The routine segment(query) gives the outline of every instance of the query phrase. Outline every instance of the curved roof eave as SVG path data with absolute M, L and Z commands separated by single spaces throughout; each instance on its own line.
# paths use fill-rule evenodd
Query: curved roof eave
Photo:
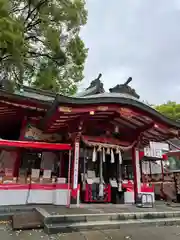
M 78 98 L 59 95 L 56 96 L 55 102 L 54 102 L 56 106 L 62 103 L 65 104 L 85 105 L 98 104 L 113 104 L 128 105 L 139 109 L 144 112 L 147 112 L 150 116 L 155 118 L 161 122 L 162 122 L 171 127 L 178 128 L 180 129 L 180 123 L 177 122 L 170 119 L 158 112 L 154 109 L 140 101 L 135 99 L 136 98 L 122 97 L 112 97 L 108 96 L 106 97 L 98 96 L 98 94 L 97 93 L 96 97 L 90 96 Z
M 8 92 L 4 90 L 0 90 L 0 94 L 1 96 L 11 100 L 20 101 L 26 101 L 28 98 L 30 102 L 34 104 L 41 104 L 46 106 L 49 107 L 51 106 L 53 101 L 50 101 L 39 99 L 32 97 L 28 97 L 24 95 L 20 94 L 17 94 L 16 92 L 16 94 Z

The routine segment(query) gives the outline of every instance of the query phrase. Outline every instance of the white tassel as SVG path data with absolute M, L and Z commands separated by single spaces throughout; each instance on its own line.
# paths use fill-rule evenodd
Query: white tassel
M 115 162 L 113 149 L 111 149 L 111 163 L 114 163 Z
M 97 151 L 100 152 L 101 152 L 101 148 L 102 149 L 101 145 L 99 145 Z
M 106 152 L 109 156 L 110 152 L 110 148 L 107 148 L 107 152 Z
M 103 157 L 103 162 L 107 161 L 106 160 L 105 157 L 106 159 L 105 153 L 105 149 L 103 147 L 103 153 L 102 151 Z
M 94 146 L 92 158 L 92 162 L 96 162 L 97 153 L 96 152 L 96 148 Z
M 119 164 L 122 164 L 122 157 L 120 149 L 119 152 Z

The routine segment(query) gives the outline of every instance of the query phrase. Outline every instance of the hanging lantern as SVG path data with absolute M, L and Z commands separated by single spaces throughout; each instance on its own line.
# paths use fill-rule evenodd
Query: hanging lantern
M 107 149 L 106 153 L 109 154 L 110 154 L 110 148 L 107 148 Z
M 106 159 L 105 153 L 105 149 L 103 147 L 103 153 L 102 151 L 103 156 L 102 154 L 103 162 L 107 161 L 106 160 L 105 157 Z
M 111 163 L 114 163 L 115 161 L 113 149 L 111 149 Z
M 94 146 L 92 157 L 92 162 L 96 162 L 97 152 L 96 153 L 96 148 Z

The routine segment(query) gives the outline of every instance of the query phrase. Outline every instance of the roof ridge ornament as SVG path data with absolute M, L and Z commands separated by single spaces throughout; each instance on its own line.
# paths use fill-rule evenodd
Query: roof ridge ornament
M 138 99 L 141 97 L 136 93 L 135 89 L 134 89 L 127 85 L 132 81 L 132 77 L 129 77 L 124 84 L 118 84 L 114 87 L 109 89 L 110 92 L 113 93 L 121 93 L 128 94 Z
M 91 80 L 90 86 L 85 90 L 88 90 L 95 87 L 98 89 L 98 92 L 103 93 L 104 91 L 103 83 L 102 83 L 100 79 L 102 76 L 102 75 L 100 72 L 97 78 L 95 78 L 92 82 Z

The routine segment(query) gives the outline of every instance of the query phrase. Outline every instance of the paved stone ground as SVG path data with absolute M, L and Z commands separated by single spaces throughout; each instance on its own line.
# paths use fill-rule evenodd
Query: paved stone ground
M 41 208 L 44 208 L 48 213 L 52 215 L 56 215 L 75 214 L 90 214 L 95 213 L 93 214 L 106 213 L 120 213 L 139 212 L 159 212 L 176 211 L 180 211 L 180 204 L 176 205 L 168 206 L 163 202 L 157 202 L 154 208 L 139 208 L 134 205 L 128 205 L 124 204 L 120 205 L 110 204 L 81 204 L 79 208 L 75 207 L 70 208 L 55 206 L 51 205 L 45 206 L 45 205 Z
M 43 230 L 19 231 L 13 232 L 9 226 L 7 225 L 0 225 L 0 233 L 1 239 L 6 240 L 41 240 L 39 239 L 48 240 L 145 240 L 143 239 L 150 240 L 154 239 L 163 240 L 179 240 L 180 238 L 180 227 L 178 226 L 155 227 L 145 227 L 137 228 L 137 226 L 132 228 L 126 229 L 113 230 L 99 231 L 78 232 L 72 233 L 52 235 L 49 236 L 44 233 Z

